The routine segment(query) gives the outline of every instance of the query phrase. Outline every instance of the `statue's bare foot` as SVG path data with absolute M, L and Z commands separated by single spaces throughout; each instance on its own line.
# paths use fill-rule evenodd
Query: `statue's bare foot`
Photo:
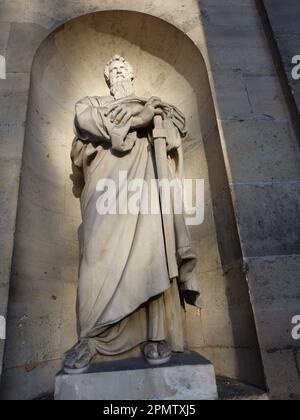
M 87 341 L 79 341 L 75 346 L 66 353 L 64 363 L 64 372 L 68 374 L 78 374 L 86 372 L 88 369 L 92 360 L 96 354 L 96 351 L 91 349 Z
M 172 351 L 171 347 L 168 343 L 163 341 L 164 342 L 148 342 L 144 345 L 143 349 L 143 353 L 145 358 L 149 364 L 154 365 L 158 365 L 166 363 L 170 360 L 172 355 Z

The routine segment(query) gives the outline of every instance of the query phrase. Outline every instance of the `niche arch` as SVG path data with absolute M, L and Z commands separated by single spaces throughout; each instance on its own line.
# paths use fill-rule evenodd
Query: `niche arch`
M 18 387 L 26 386 L 29 399 L 51 388 L 54 377 L 60 367 L 63 354 L 76 341 L 75 306 L 77 282 L 78 250 L 77 230 L 81 220 L 79 203 L 72 190 L 70 151 L 73 135 L 74 104 L 84 96 L 109 94 L 103 76 L 104 66 L 113 53 L 123 54 L 132 64 L 136 74 L 136 93 L 142 96 L 156 95 L 180 108 L 186 114 L 189 133 L 184 143 L 185 157 L 185 174 L 187 178 L 203 178 L 205 182 L 205 222 L 200 226 L 191 228 L 193 242 L 198 254 L 199 261 L 197 274 L 202 291 L 204 305 L 202 311 L 189 307 L 186 314 L 187 340 L 190 348 L 208 357 L 214 364 L 218 374 L 258 385 L 264 385 L 263 374 L 252 311 L 245 279 L 241 269 L 241 251 L 230 196 L 212 96 L 205 63 L 199 50 L 183 32 L 165 21 L 143 13 L 124 11 L 105 11 L 82 16 L 67 22 L 49 35 L 38 50 L 33 63 L 22 167 L 9 311 L 6 368 L 25 365 L 35 367 L 22 374 L 22 381 L 3 375 Z M 20 329 L 20 318 L 24 320 Z

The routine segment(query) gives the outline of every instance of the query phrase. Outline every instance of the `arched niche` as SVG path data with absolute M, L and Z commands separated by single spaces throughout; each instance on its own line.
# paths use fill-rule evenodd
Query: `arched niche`
M 185 174 L 187 178 L 203 178 L 205 182 L 205 222 L 200 226 L 191 228 L 192 239 L 199 257 L 198 278 L 202 291 L 203 309 L 199 310 L 189 307 L 186 316 L 188 346 L 208 357 L 214 364 L 218 374 L 247 381 L 259 385 L 263 384 L 261 363 L 247 286 L 241 268 L 241 253 L 232 208 L 212 98 L 205 64 L 199 51 L 188 37 L 173 26 L 161 20 L 145 14 L 121 11 L 93 13 L 70 21 L 51 34 L 40 46 L 33 64 L 20 190 L 8 324 L 8 334 L 4 380 L 8 394 L 31 398 L 52 388 L 54 376 L 60 368 L 63 353 L 76 341 L 76 320 L 75 311 L 78 258 L 77 230 L 80 223 L 79 201 L 74 196 L 72 190 L 70 151 L 73 135 L 74 104 L 87 95 L 103 95 L 109 94 L 102 75 L 105 64 L 115 52 L 124 55 L 133 65 L 136 75 L 136 93 L 142 96 L 156 95 L 180 108 L 186 114 L 189 133 L 184 143 L 185 157 Z

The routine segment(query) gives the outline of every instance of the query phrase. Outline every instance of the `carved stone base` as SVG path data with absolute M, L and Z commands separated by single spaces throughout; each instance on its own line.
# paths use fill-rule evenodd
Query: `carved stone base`
M 55 388 L 55 400 L 62 400 L 213 400 L 218 398 L 215 374 L 213 365 L 197 353 L 175 354 L 167 364 L 155 367 L 151 366 L 141 358 L 135 358 L 118 361 L 92 365 L 87 373 L 75 375 L 68 375 L 61 373 L 56 377 Z

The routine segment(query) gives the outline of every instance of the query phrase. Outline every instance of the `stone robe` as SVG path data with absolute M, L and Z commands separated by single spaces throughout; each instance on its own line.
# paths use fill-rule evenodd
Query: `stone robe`
M 142 343 L 149 340 L 157 341 L 168 340 L 175 351 L 184 351 L 184 338 L 181 311 L 181 305 L 185 301 L 196 306 L 199 301 L 199 293 L 195 276 L 196 257 L 191 247 L 189 234 L 182 215 L 173 215 L 175 231 L 179 274 L 178 279 L 169 279 L 166 258 L 161 211 L 157 214 L 113 214 L 100 215 L 97 211 L 97 204 L 100 194 L 97 190 L 97 183 L 102 179 L 114 180 L 117 187 L 117 198 L 122 197 L 126 185 L 119 185 L 119 171 L 128 171 L 128 182 L 134 179 L 142 179 L 148 182 L 157 178 L 156 173 L 153 142 L 151 138 L 152 128 L 134 130 L 130 130 L 130 121 L 124 126 L 115 126 L 105 114 L 106 109 L 115 101 L 112 97 L 87 97 L 76 104 L 75 127 L 76 136 L 73 143 L 71 156 L 74 166 L 80 170 L 84 178 L 84 186 L 81 195 L 82 224 L 80 228 L 80 259 L 78 301 L 78 319 L 81 339 L 87 339 L 94 344 L 98 352 L 107 355 L 121 354 Z M 164 103 L 165 124 L 167 133 L 170 178 L 175 177 L 182 169 L 182 156 L 181 139 L 186 134 L 184 116 L 174 107 Z M 130 104 L 145 104 L 146 100 L 142 98 L 131 97 L 117 101 Z

